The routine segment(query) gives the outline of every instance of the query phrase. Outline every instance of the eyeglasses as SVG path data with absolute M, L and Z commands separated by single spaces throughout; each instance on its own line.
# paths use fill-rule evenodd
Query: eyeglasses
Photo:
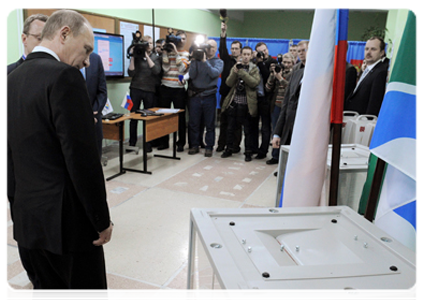
M 38 40 L 39 41 L 43 40 L 41 38 L 41 34 L 37 35 L 28 33 L 29 34 L 25 34 L 28 36 L 32 36 Z

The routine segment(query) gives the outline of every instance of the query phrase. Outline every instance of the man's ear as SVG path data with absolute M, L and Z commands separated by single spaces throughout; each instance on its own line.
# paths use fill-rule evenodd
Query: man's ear
M 27 38 L 27 35 L 24 33 L 22 33 L 21 37 L 22 43 L 26 46 L 28 36 Z
M 70 30 L 69 26 L 65 26 L 61 28 L 60 33 L 60 40 L 61 42 L 65 42 L 72 33 L 71 28 Z

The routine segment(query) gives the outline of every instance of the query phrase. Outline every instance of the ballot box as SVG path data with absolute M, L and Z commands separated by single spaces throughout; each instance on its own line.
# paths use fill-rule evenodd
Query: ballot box
M 416 282 L 416 263 L 415 252 L 400 243 L 347 206 L 332 206 L 326 207 L 280 208 L 191 209 L 188 272 L 188 289 L 350 289 L 410 289 Z
M 367 176 L 368 162 L 370 152 L 368 147 L 358 144 L 342 144 L 339 169 L 338 198 L 338 205 L 346 205 L 350 207 L 355 211 L 358 211 L 360 199 L 365 181 Z M 284 177 L 290 149 L 290 145 L 281 146 L 280 159 L 280 163 L 278 176 L 281 176 L 280 180 L 278 179 L 279 184 L 276 197 L 276 206 L 279 206 L 280 192 Z M 325 200 L 325 203 L 328 204 L 330 183 L 330 174 L 332 162 L 332 145 L 329 145 L 327 157 L 327 165 L 326 176 L 322 192 L 322 196 Z

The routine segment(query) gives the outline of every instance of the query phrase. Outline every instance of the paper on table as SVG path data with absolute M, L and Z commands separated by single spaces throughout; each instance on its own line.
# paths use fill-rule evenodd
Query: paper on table
M 175 113 L 179 112 L 180 109 L 164 109 L 162 108 L 158 110 L 157 109 L 156 113 Z

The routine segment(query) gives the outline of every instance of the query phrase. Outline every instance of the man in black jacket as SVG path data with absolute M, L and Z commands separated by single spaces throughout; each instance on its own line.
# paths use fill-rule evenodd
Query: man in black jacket
M 7 74 L 8 74 L 18 67 L 25 60 L 27 55 L 32 52 L 34 47 L 40 44 L 41 40 L 41 33 L 44 26 L 48 18 L 46 15 L 40 14 L 35 14 L 37 15 L 32 15 L 28 17 L 25 21 L 23 31 L 21 37 L 24 48 L 24 53 L 18 61 L 7 66 Z
M 24 64 L 8 75 L 8 181 L 7 192 L 10 203 L 14 234 L 22 263 L 35 289 L 107 289 L 104 255 L 102 245 L 110 241 L 113 229 L 106 200 L 105 182 L 101 164 L 96 147 L 93 114 L 85 82 L 80 69 L 89 66 L 89 56 L 94 47 L 94 38 L 91 26 L 86 19 L 76 12 L 67 10 L 59 10 L 52 14 L 46 23 L 42 33 L 42 41 L 28 56 Z
M 236 63 L 241 53 L 242 46 L 242 42 L 236 41 L 232 42 L 231 47 L 231 56 L 228 52 L 226 43 L 227 29 L 227 25 L 224 21 L 221 24 L 221 32 L 219 50 L 219 55 L 220 59 L 224 61 L 224 66 L 223 70 L 221 74 L 221 83 L 219 92 L 221 96 L 220 101 L 220 107 L 222 107 L 223 102 L 231 89 L 226 84 L 226 80 L 229 75 L 232 68 Z M 227 143 L 226 139 L 227 135 L 227 128 L 228 124 L 227 113 L 223 112 L 220 115 L 220 130 L 218 142 L 218 146 L 215 152 L 221 152 L 224 150 Z M 233 153 L 240 152 L 239 144 L 240 145 L 242 133 L 241 129 L 237 129 L 234 135 L 235 137 L 233 144 L 236 148 Z

